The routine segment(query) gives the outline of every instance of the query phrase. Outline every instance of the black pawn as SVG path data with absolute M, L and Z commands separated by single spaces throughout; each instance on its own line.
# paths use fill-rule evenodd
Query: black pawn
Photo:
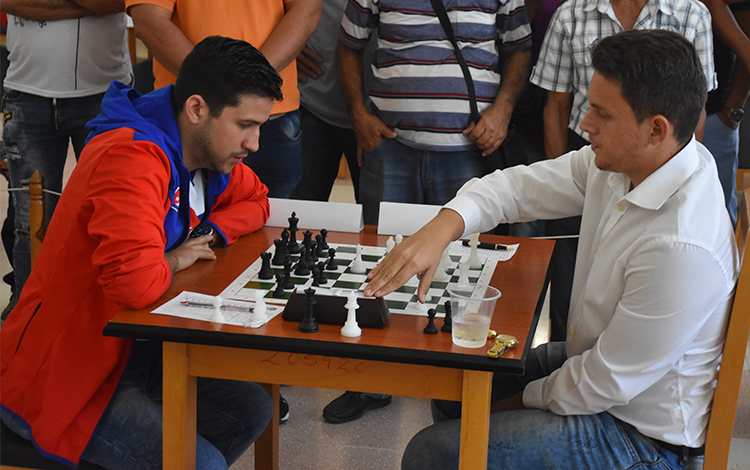
M 315 289 L 309 288 L 305 290 L 306 299 L 305 297 L 305 314 L 299 326 L 299 331 L 307 333 L 313 333 L 318 331 L 319 327 L 314 315 L 314 306 L 317 302 L 314 297 L 315 293 Z
M 325 269 L 325 262 L 321 261 L 317 264 L 318 274 L 318 283 L 319 285 L 323 285 L 327 284 L 328 280 L 326 276 L 324 271 Z
M 320 231 L 321 239 L 322 237 L 322 242 L 321 249 L 325 251 L 329 249 L 329 245 L 328 245 L 326 240 L 327 236 L 327 229 L 323 228 Z
M 328 248 L 323 246 L 323 238 L 321 234 L 315 236 L 316 246 L 316 250 L 315 252 L 318 257 L 325 256 L 325 252 Z
M 429 309 L 427 313 L 429 320 L 427 326 L 424 328 L 423 333 L 433 335 L 437 334 L 438 330 L 435 325 L 434 321 L 436 314 L 436 309 Z
M 283 278 L 284 274 L 280 272 L 275 274 L 276 282 L 276 288 L 273 292 L 273 294 L 272 294 L 274 298 L 281 298 L 285 297 L 286 294 L 282 284 L 283 282 Z
M 271 264 L 275 266 L 282 266 L 284 262 L 287 246 L 287 242 L 282 239 L 275 239 L 274 242 L 275 251 Z
M 311 270 L 312 286 L 316 287 L 320 286 L 320 271 L 317 265 L 313 264 L 311 268 Z
M 335 261 L 335 255 L 336 251 L 333 247 L 328 250 L 329 256 L 328 262 L 326 265 L 326 269 L 329 270 L 335 271 L 339 268 L 338 267 Z
M 444 322 L 440 330 L 447 333 L 452 333 L 452 309 L 450 300 L 445 300 L 445 313 Z
M 304 246 L 300 254 L 300 258 L 297 264 L 295 269 L 294 274 L 298 276 L 307 276 L 311 273 L 306 259 L 307 258 L 306 254 L 307 250 Z
M 283 281 L 282 285 L 283 289 L 288 290 L 294 289 L 295 285 L 292 279 L 291 274 L 291 269 L 292 263 L 291 259 L 286 259 L 284 265 Z
M 265 252 L 261 253 L 261 257 L 262 263 L 261 268 L 258 274 L 259 279 L 267 280 L 268 279 L 273 279 L 273 272 L 271 268 L 271 252 Z

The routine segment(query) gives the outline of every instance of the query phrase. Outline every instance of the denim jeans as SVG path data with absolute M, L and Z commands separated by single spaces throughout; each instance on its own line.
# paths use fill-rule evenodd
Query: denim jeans
M 289 198 L 299 182 L 302 174 L 302 149 L 300 116 L 299 111 L 295 110 L 284 114 L 263 124 L 260 129 L 259 148 L 257 152 L 250 152 L 244 160 L 245 164 L 249 166 L 269 189 L 268 197 L 279 198 Z
M 342 154 L 345 155 L 353 183 L 355 194 L 355 200 L 359 201 L 359 165 L 357 159 L 357 141 L 353 130 L 335 126 L 324 121 L 302 106 L 300 107 L 302 138 L 302 178 L 292 194 L 292 198 L 320 201 L 328 201 L 337 175 Z
M 3 98 L 4 121 L 3 138 L 5 142 L 10 176 L 10 188 L 27 187 L 34 170 L 38 170 L 43 179 L 44 188 L 58 193 L 62 191 L 63 174 L 69 145 L 71 141 L 77 159 L 80 154 L 88 134 L 85 124 L 99 114 L 103 94 L 79 98 L 53 99 L 7 89 Z M 15 232 L 13 252 L 13 266 L 15 278 L 15 292 L 18 296 L 31 271 L 30 244 L 29 196 L 28 191 L 13 191 L 12 196 L 15 209 Z M 50 220 L 58 199 L 56 195 L 44 193 L 45 223 Z
M 377 225 L 379 215 L 379 204 L 384 201 L 406 203 L 443 205 L 455 196 L 458 189 L 471 178 L 483 176 L 484 164 L 480 149 L 472 150 L 443 152 L 414 149 L 394 139 L 383 138 L 380 144 L 374 149 L 364 152 L 362 166 L 360 172 L 360 196 L 363 207 L 364 224 Z
M 82 455 L 82 459 L 110 469 L 135 470 L 162 469 L 162 383 L 161 350 L 159 343 L 137 341 L 134 345 L 128 364 L 113 397 L 101 418 L 88 445 Z M 273 413 L 273 404 L 265 390 L 257 383 L 204 378 L 197 378 L 197 437 L 196 468 L 203 470 L 225 470 L 253 443 L 266 427 Z M 23 437 L 30 439 L 28 427 L 15 416 L 3 410 L 2 418 L 10 428 Z
M 690 458 L 685 466 L 680 465 L 681 456 L 663 449 L 629 425 L 604 412 L 592 415 L 560 416 L 546 410 L 526 409 L 491 414 L 487 470 L 504 469 L 542 470 L 549 469 L 666 469 L 702 469 L 703 458 Z M 434 470 L 458 468 L 460 429 L 460 403 L 440 401 L 433 401 L 433 414 L 436 424 L 421 431 L 407 445 L 402 461 L 402 470 L 430 469 Z M 527 383 L 547 375 L 562 365 L 566 358 L 564 342 L 545 344 L 531 351 L 527 361 L 526 373 L 522 376 L 495 374 L 493 378 L 492 401 L 511 397 L 522 391 Z
M 724 193 L 726 206 L 733 224 L 736 224 L 737 218 L 736 175 L 738 167 L 739 137 L 739 130 L 733 130 L 726 126 L 715 113 L 707 116 L 705 126 L 703 143 L 713 156 L 717 167 L 719 177 Z

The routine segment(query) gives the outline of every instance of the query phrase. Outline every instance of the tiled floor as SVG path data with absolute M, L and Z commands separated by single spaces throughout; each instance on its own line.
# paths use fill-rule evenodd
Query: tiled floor
M 334 425 L 324 422 L 321 415 L 324 406 L 339 395 L 341 391 L 282 386 L 282 393 L 290 405 L 290 421 L 280 428 L 280 469 L 285 470 L 387 470 L 399 468 L 400 457 L 410 438 L 421 429 L 431 423 L 428 400 L 396 396 L 390 406 L 367 414 L 359 420 L 345 424 Z M 729 470 L 750 470 L 750 347 L 747 355 L 729 465 Z M 334 201 L 353 201 L 353 192 L 347 180 L 338 180 L 331 197 Z M 252 448 L 232 466 L 232 470 L 252 470 L 254 461 L 254 452 Z M 0 282 L 0 310 L 9 297 L 8 287 Z M 0 254 L 0 277 L 10 270 L 6 257 Z M 547 322 L 541 321 L 537 341 L 541 341 L 546 334 Z M 5 214 L 7 198 L 0 194 L 0 214 Z M 69 158 L 67 170 L 68 175 L 73 165 L 73 159 Z M 0 191 L 7 187 L 4 179 L 0 178 Z

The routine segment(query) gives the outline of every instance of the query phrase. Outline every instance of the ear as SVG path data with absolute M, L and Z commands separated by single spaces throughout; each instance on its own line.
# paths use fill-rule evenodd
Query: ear
M 668 119 L 662 115 L 655 115 L 649 119 L 651 130 L 649 137 L 649 141 L 651 145 L 657 146 L 674 137 L 674 127 Z
M 186 116 L 190 123 L 196 125 L 200 123 L 209 116 L 209 112 L 208 107 L 204 99 L 199 95 L 195 94 L 187 98 L 184 109 Z

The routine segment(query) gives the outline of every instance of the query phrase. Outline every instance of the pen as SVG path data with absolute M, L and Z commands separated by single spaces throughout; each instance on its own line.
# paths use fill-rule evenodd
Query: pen
M 509 246 L 501 244 L 495 244 L 489 243 L 479 242 L 477 247 L 479 248 L 493 250 L 498 250 L 509 251 L 514 249 L 514 247 Z M 468 240 L 463 240 L 462 242 L 463 246 L 470 246 Z
M 189 301 L 185 300 L 180 302 L 181 305 L 190 306 L 197 306 L 207 308 L 214 308 L 214 305 L 208 303 Z M 223 305 L 219 308 L 223 310 L 226 309 L 232 309 L 244 311 L 252 311 L 251 307 L 246 307 L 227 305 Z

